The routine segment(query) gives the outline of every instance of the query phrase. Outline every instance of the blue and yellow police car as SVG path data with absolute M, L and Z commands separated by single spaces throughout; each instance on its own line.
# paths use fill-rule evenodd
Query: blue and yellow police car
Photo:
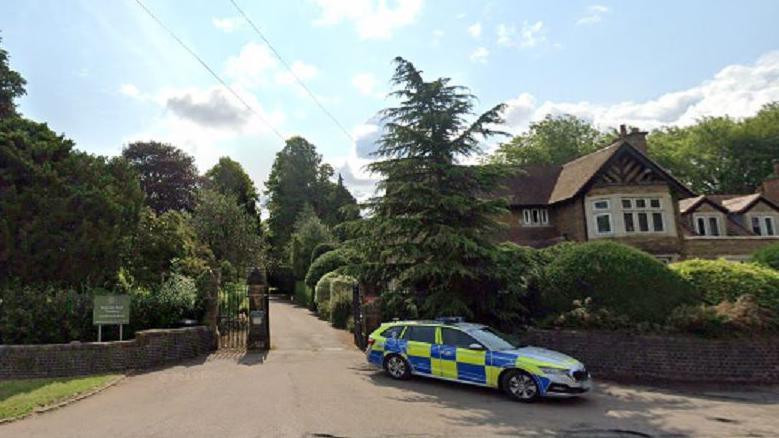
M 515 346 L 488 326 L 465 322 L 460 318 L 440 318 L 428 321 L 396 321 L 383 324 L 369 336 L 366 354 L 369 363 L 385 370 L 390 377 L 401 380 L 417 375 L 501 389 L 513 399 L 530 403 L 540 397 L 571 397 L 586 393 L 591 387 L 590 375 L 581 362 L 566 355 L 547 349 L 530 346 Z

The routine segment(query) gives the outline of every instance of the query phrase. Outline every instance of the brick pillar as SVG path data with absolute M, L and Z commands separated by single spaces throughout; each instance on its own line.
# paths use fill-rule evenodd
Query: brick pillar
M 219 332 L 218 324 L 219 306 L 219 285 L 220 281 L 218 272 L 209 268 L 201 277 L 199 286 L 205 299 L 205 307 L 204 324 L 209 327 L 213 335 L 214 345 L 211 346 L 215 349 L 218 348 Z
M 264 269 L 255 267 L 252 271 L 247 279 L 249 300 L 249 330 L 247 338 L 247 350 L 266 350 L 270 349 L 269 310 L 269 306 L 267 292 L 267 281 Z

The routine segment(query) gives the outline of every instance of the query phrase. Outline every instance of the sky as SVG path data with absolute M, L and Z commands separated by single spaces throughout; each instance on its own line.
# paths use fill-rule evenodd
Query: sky
M 607 130 L 624 123 L 645 129 L 688 125 L 705 116 L 748 117 L 779 97 L 779 0 L 598 1 L 346 0 L 236 0 L 294 72 L 294 77 L 228 0 L 141 0 L 143 4 L 204 61 L 252 110 L 242 104 L 133 0 L 0 0 L 0 36 L 13 68 L 28 80 L 27 95 L 19 100 L 21 112 L 74 140 L 80 150 L 108 156 L 116 155 L 131 141 L 154 140 L 169 142 L 192 154 L 201 173 L 226 155 L 240 162 L 261 190 L 283 139 L 298 134 L 312 142 L 359 199 L 372 193 L 372 177 L 363 170 L 381 130 L 376 113 L 394 102 L 386 98 L 395 56 L 402 56 L 424 71 L 425 78 L 450 77 L 454 83 L 468 87 L 479 99 L 475 110 L 484 111 L 499 103 L 507 103 L 505 130 L 517 134 L 548 114 L 571 113 Z M 335 123 L 294 80 L 299 77 L 339 123 Z

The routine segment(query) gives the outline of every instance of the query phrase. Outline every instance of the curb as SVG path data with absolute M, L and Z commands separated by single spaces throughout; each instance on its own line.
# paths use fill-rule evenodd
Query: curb
M 21 420 L 34 415 L 41 414 L 62 408 L 71 404 L 92 396 L 97 394 L 119 383 L 125 379 L 127 375 L 123 374 L 97 388 L 90 391 L 73 396 L 57 403 L 36 408 L 30 412 L 14 417 L 4 419 L 0 419 L 0 426 L 9 423 Z

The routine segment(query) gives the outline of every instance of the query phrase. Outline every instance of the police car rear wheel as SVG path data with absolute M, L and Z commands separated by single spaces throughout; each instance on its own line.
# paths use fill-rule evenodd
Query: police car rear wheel
M 539 391 L 536 381 L 528 374 L 522 371 L 517 370 L 513 370 L 505 373 L 503 380 L 503 388 L 506 393 L 515 400 L 525 402 L 531 402 L 537 399 L 539 395 Z
M 385 364 L 384 366 L 387 373 L 393 378 L 399 380 L 403 380 L 408 378 L 410 374 L 409 366 L 406 360 L 402 357 L 398 355 L 391 355 L 385 360 Z

